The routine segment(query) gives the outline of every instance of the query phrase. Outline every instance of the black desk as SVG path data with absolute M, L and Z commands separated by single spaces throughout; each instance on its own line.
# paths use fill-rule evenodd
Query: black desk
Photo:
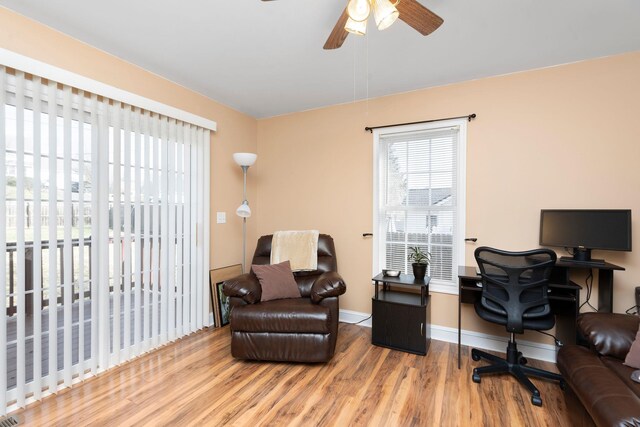
M 624 267 L 605 262 L 600 264 L 584 263 L 563 259 L 558 259 L 554 268 L 550 279 L 550 283 L 569 283 L 571 271 L 583 269 L 593 269 L 598 271 L 598 311 L 610 313 L 613 308 L 613 273 L 615 270 L 624 271 Z
M 375 294 L 372 300 L 372 344 L 380 346 L 422 355 L 426 355 L 430 342 L 430 298 L 428 294 L 429 276 L 422 280 L 417 280 L 411 275 L 401 275 L 397 277 L 385 276 L 380 274 L 372 279 L 375 287 Z M 401 291 L 404 289 L 420 290 L 420 294 Z
M 559 270 L 554 269 L 553 278 L 554 273 L 560 276 L 566 275 L 566 280 L 562 282 L 550 281 L 549 286 L 549 299 L 552 311 L 556 316 L 556 337 L 565 344 L 571 344 L 576 342 L 577 331 L 576 326 L 576 318 L 579 312 L 579 295 L 581 286 L 568 280 L 568 272 L 564 266 L 560 266 Z M 480 299 L 482 291 L 482 287 L 477 285 L 481 282 L 481 278 L 476 272 L 476 267 L 470 267 L 460 266 L 458 271 L 459 287 L 458 326 L 458 367 L 460 370 L 461 354 L 461 308 L 462 304 L 473 304 Z

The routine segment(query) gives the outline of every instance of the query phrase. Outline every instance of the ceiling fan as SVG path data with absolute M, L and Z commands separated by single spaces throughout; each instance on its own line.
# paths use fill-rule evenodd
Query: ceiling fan
M 347 5 L 341 15 L 324 45 L 323 49 L 336 49 L 341 47 L 349 33 L 363 36 L 366 32 L 367 18 L 373 13 L 376 25 L 379 30 L 386 29 L 399 18 L 424 36 L 428 35 L 437 29 L 443 23 L 443 19 L 425 7 L 416 0 L 396 0 L 394 4 L 389 0 L 349 0 Z

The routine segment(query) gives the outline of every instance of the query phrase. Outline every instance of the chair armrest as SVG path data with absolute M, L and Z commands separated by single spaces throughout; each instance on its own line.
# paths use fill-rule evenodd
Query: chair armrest
M 247 273 L 225 281 L 223 285 L 223 292 L 226 296 L 231 297 L 240 298 L 248 304 L 252 304 L 260 302 L 261 296 L 261 287 L 259 281 L 253 274 Z
M 630 349 L 631 345 L 634 341 L 640 324 L 640 316 L 612 313 L 586 313 L 579 316 L 577 322 L 580 331 L 588 342 L 590 347 L 594 349 L 601 355 L 614 357 L 618 359 L 624 360 Z
M 321 274 L 314 282 L 311 288 L 310 295 L 312 302 L 319 303 L 322 299 L 330 297 L 336 297 L 345 293 L 346 291 L 346 285 L 340 275 L 334 271 L 330 271 Z

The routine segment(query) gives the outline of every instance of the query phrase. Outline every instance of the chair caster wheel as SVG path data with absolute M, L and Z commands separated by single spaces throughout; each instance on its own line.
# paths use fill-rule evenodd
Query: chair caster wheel
M 526 358 L 527 357 L 524 357 L 522 352 L 518 352 L 517 355 L 517 360 L 519 365 L 526 365 L 528 362 Z
M 541 407 L 542 405 L 542 399 L 538 396 L 532 396 L 531 399 L 531 401 L 533 405 Z
M 475 349 L 472 349 L 472 351 L 471 356 L 474 361 L 478 361 L 482 358 L 476 353 Z
M 481 378 L 479 374 L 478 374 L 474 371 L 472 375 L 472 379 L 474 383 L 479 383 L 481 382 Z

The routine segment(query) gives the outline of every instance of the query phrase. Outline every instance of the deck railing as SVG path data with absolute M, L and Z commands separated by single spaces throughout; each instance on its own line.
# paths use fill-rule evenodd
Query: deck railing
M 84 298 L 91 298 L 91 269 L 93 252 L 91 237 L 85 237 L 83 241 L 78 238 L 72 239 L 71 260 L 72 303 L 81 299 L 77 283 L 79 271 L 76 267 L 76 255 L 81 244 L 85 247 L 85 261 L 82 268 L 86 268 L 84 278 L 87 283 Z M 6 252 L 7 270 L 8 274 L 6 286 L 7 297 L 6 306 L 6 316 L 14 316 L 17 312 L 17 265 L 18 259 L 16 242 L 8 242 Z M 34 242 L 25 242 L 25 293 L 27 297 L 25 301 L 26 316 L 33 315 L 33 297 L 34 291 L 33 260 Z M 65 273 L 65 260 L 64 239 L 56 241 L 54 249 L 60 252 L 57 256 L 58 267 L 56 275 L 55 293 L 60 289 L 57 299 L 57 305 L 63 305 L 65 288 L 59 285 L 64 281 Z M 49 303 L 48 293 L 51 288 L 43 286 L 48 282 L 48 276 L 44 270 L 49 261 L 48 251 L 50 247 L 49 241 L 42 241 L 41 245 L 42 253 L 40 269 L 41 269 L 41 290 L 40 295 L 42 308 L 48 307 Z M 160 238 L 154 238 L 150 240 L 149 259 L 153 259 L 153 250 L 161 250 L 162 243 Z M 138 246 L 135 239 L 131 239 L 132 251 L 140 251 L 141 260 L 144 256 L 145 239 L 141 239 Z M 120 238 L 119 246 L 121 263 L 120 272 L 124 272 L 124 239 Z M 112 253 L 115 241 L 112 236 L 109 240 L 109 253 Z M 120 284 L 121 292 L 125 290 L 125 282 Z M 129 286 L 134 287 L 134 281 L 129 281 Z M 114 287 L 110 285 L 109 291 L 113 293 Z M 132 276 L 136 274 L 142 276 L 141 272 L 136 273 L 132 272 Z M 162 281 L 159 277 L 158 285 L 161 286 Z M 141 281 L 141 285 L 144 289 L 146 285 Z
M 17 309 L 17 265 L 18 259 L 16 242 L 7 242 L 6 257 L 8 262 L 7 293 L 6 316 L 16 315 Z M 33 242 L 25 242 L 25 293 L 27 296 L 25 303 L 26 315 L 33 315 L 33 297 L 29 297 L 33 292 L 34 288 L 33 261 L 33 256 L 34 246 Z M 49 305 L 49 298 L 45 296 L 45 291 L 49 291 L 49 288 L 43 289 L 45 279 L 44 268 L 45 263 L 48 263 L 48 255 L 43 252 L 50 250 L 51 246 L 49 241 L 42 241 L 41 246 L 43 253 L 41 265 L 41 307 L 45 307 Z M 59 266 L 57 277 L 64 277 L 65 256 L 64 245 L 64 239 L 56 240 L 55 249 L 60 252 L 57 258 Z M 71 264 L 72 283 L 75 283 L 77 279 L 77 272 L 75 267 L 74 248 L 79 248 L 81 241 L 78 237 L 77 239 L 72 239 Z M 87 278 L 91 277 L 91 259 L 92 255 L 91 242 L 91 238 L 88 237 L 83 240 L 83 245 L 87 248 L 88 259 L 85 264 L 89 269 L 89 276 Z M 57 303 L 61 304 L 64 298 L 64 288 L 61 288 L 61 294 L 57 299 Z M 78 292 L 73 292 L 72 300 L 77 301 L 80 296 Z M 84 296 L 90 295 L 90 289 Z M 57 292 L 57 281 L 54 292 Z

